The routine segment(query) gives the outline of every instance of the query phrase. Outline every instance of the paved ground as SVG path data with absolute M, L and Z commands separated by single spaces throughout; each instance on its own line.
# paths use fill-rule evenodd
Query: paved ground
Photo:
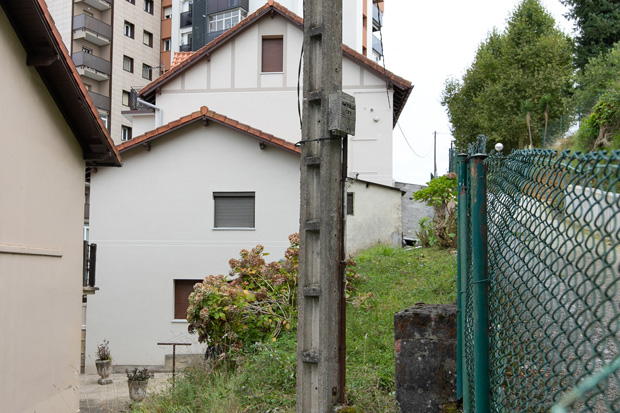
M 108 413 L 129 412 L 132 400 L 129 397 L 126 373 L 118 373 L 110 375 L 114 383 L 106 385 L 99 385 L 97 382 L 99 375 L 81 375 L 80 413 Z M 171 373 L 155 373 L 154 378 L 150 379 L 147 395 L 164 389 L 168 386 L 172 376 Z

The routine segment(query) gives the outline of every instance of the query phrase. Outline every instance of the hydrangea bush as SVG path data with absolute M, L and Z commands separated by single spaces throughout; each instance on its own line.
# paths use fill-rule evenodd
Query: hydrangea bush
M 230 259 L 231 277 L 209 275 L 201 283 L 197 283 L 189 297 L 189 306 L 187 310 L 188 329 L 190 333 L 197 333 L 199 341 L 219 348 L 222 354 L 228 354 L 240 351 L 248 345 L 271 338 L 275 340 L 283 329 L 290 329 L 296 323 L 297 311 L 297 296 L 299 233 L 289 235 L 290 247 L 286 250 L 284 261 L 266 263 L 263 245 L 258 245 L 250 251 L 242 249 L 239 259 Z

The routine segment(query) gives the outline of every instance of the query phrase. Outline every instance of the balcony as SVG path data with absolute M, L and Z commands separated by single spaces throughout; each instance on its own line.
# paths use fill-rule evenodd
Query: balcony
M 207 10 L 209 14 L 219 13 L 219 12 L 231 9 L 240 7 L 246 10 L 245 11 L 249 10 L 249 0 L 207 0 Z
M 107 45 L 111 43 L 112 30 L 111 26 L 99 20 L 85 14 L 81 14 L 73 17 L 73 40 L 84 39 L 92 43 L 100 46 Z
M 179 51 L 184 52 L 188 52 L 192 51 L 192 45 L 191 40 L 189 43 L 185 44 L 181 44 L 179 48 Z
M 383 13 L 375 3 L 373 6 L 373 31 L 378 31 L 381 29 L 383 20 Z
M 182 28 L 187 27 L 192 25 L 192 14 L 191 10 L 186 12 L 182 12 L 180 15 L 180 27 Z
M 106 96 L 90 91 L 88 91 L 89 94 L 94 104 L 97 109 L 102 110 L 108 112 L 110 111 L 110 98 Z
M 373 51 L 379 55 L 379 56 L 383 56 L 383 51 L 381 42 L 379 38 L 377 38 L 373 33 L 372 40 L 372 45 Z
M 108 10 L 111 8 L 113 4 L 113 0 L 75 0 L 74 3 L 83 3 L 100 11 L 103 11 Z
M 108 80 L 110 78 L 111 70 L 111 66 L 109 61 L 85 52 L 77 52 L 72 55 L 73 61 L 80 75 L 98 81 Z

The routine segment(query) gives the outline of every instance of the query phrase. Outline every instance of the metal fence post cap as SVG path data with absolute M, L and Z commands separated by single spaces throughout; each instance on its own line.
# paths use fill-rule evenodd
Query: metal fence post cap
M 470 158 L 474 158 L 479 159 L 477 158 L 484 159 L 488 157 L 488 155 L 487 154 L 481 153 L 477 153 L 472 155 L 471 154 Z

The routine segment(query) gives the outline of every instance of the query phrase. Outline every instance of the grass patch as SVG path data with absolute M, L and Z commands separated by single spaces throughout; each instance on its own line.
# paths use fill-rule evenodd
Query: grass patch
M 352 294 L 347 307 L 347 404 L 355 407 L 357 412 L 399 412 L 394 395 L 394 343 L 393 320 L 394 314 L 419 302 L 432 303 L 453 303 L 456 299 L 456 251 L 433 249 L 402 250 L 384 246 L 377 246 L 355 257 L 357 273 L 361 275 L 355 282 L 356 292 Z M 201 364 L 190 367 L 178 378 L 176 387 L 149 398 L 140 406 L 133 407 L 136 412 L 295 412 L 296 330 L 288 330 L 275 342 L 262 343 L 255 346 L 251 353 L 238 360 L 236 368 L 221 368 L 210 370 Z

